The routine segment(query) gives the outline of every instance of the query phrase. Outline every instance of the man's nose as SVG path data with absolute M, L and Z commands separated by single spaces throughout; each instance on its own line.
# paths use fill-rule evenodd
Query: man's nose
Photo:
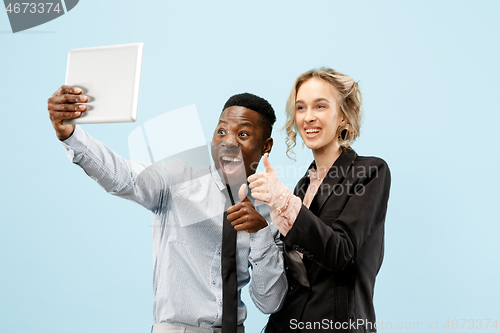
M 236 142 L 235 138 L 232 136 L 226 136 L 224 140 L 223 140 L 221 144 L 222 146 L 223 147 L 227 149 L 234 149 L 239 147 L 237 143 Z

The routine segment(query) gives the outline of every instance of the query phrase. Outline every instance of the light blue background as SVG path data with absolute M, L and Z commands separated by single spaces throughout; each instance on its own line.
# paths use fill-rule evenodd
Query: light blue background
M 152 321 L 152 268 L 150 214 L 139 206 L 106 194 L 77 167 L 70 164 L 55 136 L 46 111 L 46 101 L 64 81 L 67 52 L 72 48 L 144 42 L 145 49 L 138 122 L 130 124 L 86 125 L 84 129 L 122 155 L 128 156 L 127 135 L 139 124 L 165 112 L 194 103 L 198 107 L 206 138 L 210 139 L 224 101 L 232 94 L 249 91 L 267 98 L 278 112 L 277 128 L 284 124 L 284 105 L 295 77 L 308 69 L 324 65 L 341 70 L 358 80 L 364 97 L 365 120 L 360 137 L 354 147 L 360 155 L 382 156 L 392 169 L 392 188 L 386 224 L 386 256 L 374 290 L 378 322 L 422 322 L 425 329 L 429 322 L 439 320 L 439 331 L 447 331 L 443 326 L 447 319 L 500 319 L 499 207 L 498 90 L 500 49 L 498 45 L 500 1 L 358 1 L 347 4 L 343 1 L 212 1 L 110 1 L 82 0 L 71 12 L 51 22 L 22 33 L 11 34 L 6 12 L 0 13 L 1 172 L 0 247 L 0 332 L 148 332 Z M 278 167 L 309 165 L 311 154 L 299 148 L 296 164 L 286 159 L 283 133 L 274 131 L 275 144 L 270 161 Z M 266 321 L 244 293 L 250 314 L 245 324 L 249 333 L 260 331 Z M 300 176 L 291 174 L 283 181 L 293 185 Z M 189 119 L 184 119 L 183 125 L 188 137 Z

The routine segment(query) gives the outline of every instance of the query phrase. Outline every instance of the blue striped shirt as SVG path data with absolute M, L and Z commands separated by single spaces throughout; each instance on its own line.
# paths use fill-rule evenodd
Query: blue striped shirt
M 183 161 L 178 160 L 150 165 L 126 160 L 76 126 L 74 134 L 62 143 L 71 161 L 79 166 L 102 187 L 109 193 L 134 201 L 152 211 L 153 249 L 153 291 L 154 295 L 153 320 L 155 324 L 166 323 L 208 328 L 221 327 L 222 309 L 221 249 L 222 239 L 222 220 L 225 198 L 222 191 L 225 187 L 213 165 L 200 168 L 193 168 Z M 241 289 L 250 282 L 249 293 L 257 308 L 264 313 L 272 313 L 278 311 L 282 304 L 287 288 L 282 252 L 282 246 L 276 226 L 271 224 L 255 233 L 237 232 L 237 270 L 239 303 L 238 312 L 238 324 L 243 324 L 247 314 L 246 306 L 241 300 Z M 268 205 L 260 205 L 255 208 L 267 221 L 271 222 Z M 252 267 L 252 280 L 248 269 Z

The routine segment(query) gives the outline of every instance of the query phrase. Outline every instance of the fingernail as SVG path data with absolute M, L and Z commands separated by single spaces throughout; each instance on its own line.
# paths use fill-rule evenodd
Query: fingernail
M 82 113 L 80 112 L 75 112 L 75 115 L 78 116 Z
M 75 93 L 79 93 L 83 91 L 79 88 L 75 88 L 74 91 Z
M 78 109 L 85 110 L 86 106 L 84 105 L 79 105 L 78 107 L 80 108 Z

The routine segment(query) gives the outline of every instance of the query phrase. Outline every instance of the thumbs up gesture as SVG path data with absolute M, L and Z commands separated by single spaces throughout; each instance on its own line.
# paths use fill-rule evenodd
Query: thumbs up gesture
M 278 210 L 284 210 L 291 195 L 291 190 L 289 189 L 278 179 L 276 170 L 272 166 L 266 153 L 263 157 L 263 163 L 266 171 L 257 173 L 248 177 L 249 186 L 251 190 L 252 197 L 257 200 L 264 202 Z
M 228 215 L 227 216 L 228 220 L 232 225 L 236 231 L 245 231 L 249 233 L 253 233 L 268 226 L 267 222 L 256 210 L 254 206 L 251 201 L 247 198 L 246 193 L 246 184 L 243 184 L 240 188 L 238 194 L 241 202 L 235 205 L 230 207 L 227 211 Z

